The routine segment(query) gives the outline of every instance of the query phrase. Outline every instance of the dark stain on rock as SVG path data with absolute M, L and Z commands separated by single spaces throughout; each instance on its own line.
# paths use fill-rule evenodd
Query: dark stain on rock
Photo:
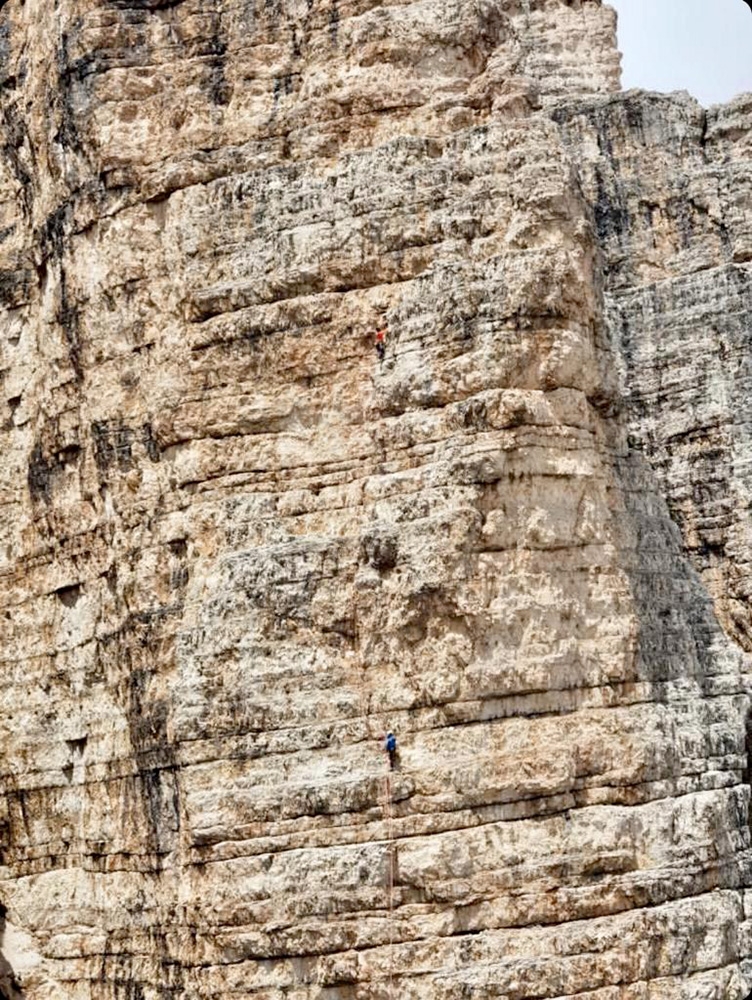
M 6 2 L 1 2 L 0 8 L 0 86 L 6 87 L 12 83 L 13 79 L 12 75 L 9 71 L 11 51 L 11 24 L 10 15 L 6 7 Z
M 379 527 L 375 527 L 365 533 L 361 541 L 361 559 L 380 573 L 387 573 L 396 566 L 398 558 L 398 541 L 395 533 Z
M 216 24 L 209 54 L 209 67 L 208 90 L 211 101 L 218 106 L 224 106 L 230 103 L 231 89 L 226 76 L 227 52 L 227 43 L 223 35 L 221 20 L 221 14 L 216 14 Z
M 79 102 L 76 88 L 83 78 L 83 67 L 80 60 L 74 61 L 70 60 L 70 33 L 63 32 L 57 52 L 59 111 L 59 125 L 54 137 L 56 142 L 67 150 L 78 150 L 81 146 L 78 130 L 79 113 L 77 109 Z M 73 31 L 80 31 L 83 25 L 80 18 L 72 25 Z
M 487 430 L 489 426 L 487 408 L 486 402 L 481 399 L 471 399 L 462 403 L 459 407 L 459 417 L 463 427 L 472 430 L 483 431 Z M 524 422 L 524 415 L 523 418 L 520 423 Z
M 328 21 L 329 32 L 332 45 L 337 45 L 338 37 L 340 22 L 340 14 L 338 4 L 338 0 L 331 0 L 331 4 Z
M 91 430 L 94 446 L 94 456 L 98 469 L 103 474 L 113 467 L 123 470 L 128 469 L 132 463 L 132 448 L 134 433 L 132 429 L 118 420 L 94 421 L 91 426 Z
M 127 679 L 128 697 L 127 715 L 132 745 L 139 771 L 136 781 L 143 804 L 150 849 L 161 855 L 171 850 L 179 827 L 179 794 L 173 748 L 169 742 L 167 729 L 168 719 L 168 702 L 152 690 L 153 671 L 147 666 L 136 665 L 132 668 Z M 147 626 L 148 631 L 152 631 L 155 626 Z
M 70 465 L 78 461 L 81 450 L 79 444 L 73 443 L 57 447 L 46 446 L 41 441 L 37 441 L 32 450 L 27 469 L 27 482 L 30 495 L 33 501 L 43 501 L 47 503 L 51 502 L 55 479 Z
M 596 169 L 597 196 L 593 207 L 596 229 L 599 241 L 604 242 L 615 237 L 617 241 L 629 233 L 630 218 L 628 211 L 615 192 L 609 191 L 601 169 Z
M 66 342 L 70 362 L 77 381 L 81 381 L 83 377 L 83 371 L 81 355 L 80 316 L 78 305 L 72 302 L 68 289 L 65 269 L 61 267 L 60 286 L 60 301 L 57 318 L 59 324 Z
M 27 482 L 32 499 L 49 499 L 50 488 L 53 474 L 56 467 L 44 454 L 41 444 L 37 443 L 33 449 L 29 461 L 27 473 Z
M 71 204 L 67 201 L 57 207 L 54 211 L 50 213 L 36 233 L 36 239 L 42 259 L 54 258 L 61 259 L 64 249 L 67 235 L 69 231 L 72 212 Z
M 274 79 L 273 90 L 273 98 L 275 105 L 284 96 L 290 95 L 293 90 L 293 74 L 288 73 Z
M 644 119 L 643 100 L 641 96 L 636 99 L 627 99 L 624 103 L 624 108 L 627 126 L 631 131 L 639 133 L 641 137 L 644 130 Z
M 130 614 L 118 629 L 98 642 L 98 657 L 102 665 L 103 674 L 118 684 L 120 701 L 125 708 L 133 757 L 137 772 L 128 782 L 128 793 L 133 799 L 133 807 L 143 828 L 143 850 L 155 856 L 153 864 L 160 871 L 163 857 L 174 849 L 180 824 L 180 797 L 174 746 L 170 743 L 168 698 L 157 680 L 153 666 L 155 657 L 169 640 L 169 625 L 177 610 L 177 606 L 160 606 Z
M 0 270 L 0 306 L 7 308 L 16 308 L 29 303 L 31 290 L 33 283 L 33 274 L 30 268 L 23 268 L 16 270 Z
M 300 42 L 297 31 L 296 25 L 292 23 L 291 30 L 291 44 L 293 57 L 298 60 L 302 55 Z
M 618 461 L 616 467 L 626 500 L 625 523 L 631 526 L 635 541 L 635 548 L 628 573 L 640 628 L 636 653 L 637 679 L 650 681 L 654 689 L 653 697 L 659 703 L 667 700 L 668 687 L 677 677 L 688 676 L 695 678 L 703 691 L 712 691 L 712 678 L 718 645 L 724 637 L 710 597 L 681 546 L 681 536 L 668 506 L 662 503 L 649 511 L 643 510 L 639 499 L 650 492 L 651 474 L 649 465 L 639 453 L 631 452 L 627 457 Z M 662 563 L 667 567 L 663 572 L 659 568 Z
M 33 162 L 33 147 L 28 140 L 27 123 L 25 118 L 15 105 L 7 104 L 0 108 L 0 114 L 4 128 L 5 140 L 0 148 L 3 157 L 11 169 L 19 185 L 19 202 L 27 219 L 31 211 L 35 186 L 32 171 L 26 161 L 27 157 Z
M 160 461 L 161 457 L 160 449 L 151 424 L 147 422 L 142 425 L 141 432 L 142 443 L 149 458 L 152 462 L 157 463 Z
M 188 546 L 186 538 L 177 538 L 168 542 L 167 546 L 171 554 L 170 581 L 170 589 L 179 591 L 184 589 L 188 584 L 190 577 L 190 571 L 186 563 L 188 552 Z

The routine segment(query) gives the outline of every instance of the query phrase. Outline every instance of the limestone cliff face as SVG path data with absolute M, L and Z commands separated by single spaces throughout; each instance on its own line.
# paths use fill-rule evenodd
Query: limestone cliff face
M 744 1000 L 752 987 L 749 796 L 750 504 L 750 100 L 705 113 L 687 98 L 619 92 L 614 12 L 596 0 L 352 0 L 12 0 L 0 5 L 0 232 L 2 503 L 0 507 L 0 687 L 0 994 L 30 1000 L 211 1000 L 346 1000 L 585 997 L 595 1000 Z M 399 736 L 399 768 L 390 773 L 379 745 L 387 728 Z M 388 329 L 384 362 L 374 354 L 373 332 Z
M 694 563 L 715 603 L 717 615 L 728 634 L 748 653 L 752 648 L 749 493 L 752 485 L 749 466 L 750 322 L 752 299 L 752 180 L 750 176 L 752 101 L 748 97 L 706 113 L 688 98 L 633 95 L 560 110 L 556 113 L 583 158 L 579 171 L 595 212 L 600 244 L 605 251 L 608 315 L 623 368 L 623 396 L 637 445 L 649 459 Z

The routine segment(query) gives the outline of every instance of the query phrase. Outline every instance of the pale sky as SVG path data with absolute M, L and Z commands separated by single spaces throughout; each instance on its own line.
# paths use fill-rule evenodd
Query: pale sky
M 635 87 L 664 92 L 687 90 L 705 106 L 726 101 L 742 92 L 752 92 L 752 12 L 743 0 L 607 0 L 619 13 L 619 46 L 622 53 L 623 89 Z

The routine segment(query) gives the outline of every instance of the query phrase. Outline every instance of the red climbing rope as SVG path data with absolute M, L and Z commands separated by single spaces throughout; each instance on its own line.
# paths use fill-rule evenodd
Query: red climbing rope
M 387 755 L 387 772 L 384 779 L 384 813 L 387 829 L 387 847 L 388 857 L 387 880 L 387 908 L 390 934 L 389 941 L 388 964 L 388 1000 L 393 1000 L 394 992 L 393 958 L 394 942 L 394 891 L 396 860 L 394 838 L 391 783 L 391 762 Z

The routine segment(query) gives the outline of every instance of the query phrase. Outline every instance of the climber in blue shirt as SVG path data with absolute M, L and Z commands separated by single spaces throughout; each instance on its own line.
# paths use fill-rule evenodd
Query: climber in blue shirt
M 391 731 L 386 734 L 384 746 L 389 756 L 390 769 L 394 770 L 396 764 L 397 752 L 397 741 L 395 735 Z

